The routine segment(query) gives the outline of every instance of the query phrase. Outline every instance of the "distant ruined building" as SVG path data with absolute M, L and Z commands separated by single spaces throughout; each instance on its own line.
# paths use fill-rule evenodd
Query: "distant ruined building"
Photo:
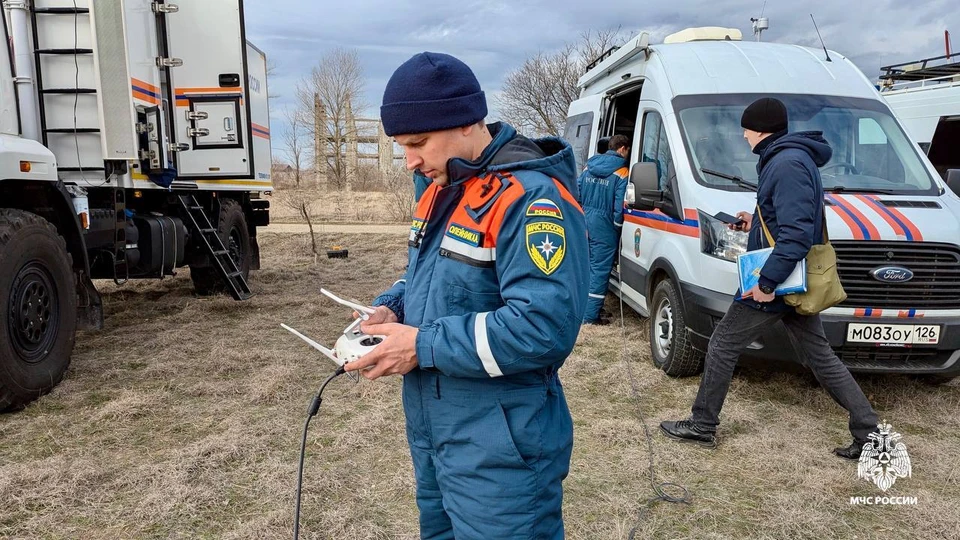
M 380 173 L 386 175 L 391 171 L 395 159 L 402 159 L 402 156 L 395 156 L 393 139 L 386 135 L 379 118 L 358 118 L 354 116 L 350 99 L 346 102 L 343 134 L 329 133 L 330 119 L 318 94 L 314 94 L 314 155 L 316 156 L 314 164 L 318 185 L 326 189 L 329 184 L 328 174 L 331 168 L 327 164 L 334 163 L 333 171 L 343 171 L 344 177 L 343 189 L 349 192 L 356 183 L 361 159 L 368 160 L 376 160 Z M 360 145 L 365 145 L 363 151 L 375 146 L 376 151 L 362 152 Z M 332 155 L 336 148 L 341 150 L 339 156 Z

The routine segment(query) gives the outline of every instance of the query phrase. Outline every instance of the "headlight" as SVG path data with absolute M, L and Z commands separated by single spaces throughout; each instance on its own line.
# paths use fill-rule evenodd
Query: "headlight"
M 726 224 L 699 210 L 699 221 L 702 253 L 721 259 L 735 262 L 738 255 L 746 252 L 748 237 L 748 233 L 729 229 Z

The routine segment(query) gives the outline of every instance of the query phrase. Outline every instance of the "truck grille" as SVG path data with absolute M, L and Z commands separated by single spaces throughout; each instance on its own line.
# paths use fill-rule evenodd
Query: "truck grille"
M 837 255 L 840 280 L 849 298 L 840 306 L 847 307 L 890 308 L 903 309 L 923 308 L 930 309 L 960 309 L 960 248 L 949 244 L 884 241 L 833 241 Z M 902 266 L 914 272 L 913 280 L 903 283 L 885 283 L 874 279 L 870 272 L 881 266 Z

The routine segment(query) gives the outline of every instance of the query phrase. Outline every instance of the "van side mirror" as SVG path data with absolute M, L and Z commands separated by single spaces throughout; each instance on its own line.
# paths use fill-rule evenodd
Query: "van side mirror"
M 654 210 L 663 200 L 663 193 L 659 188 L 659 176 L 656 163 L 650 162 L 637 162 L 632 167 L 630 173 L 630 182 L 628 188 L 627 202 L 630 207 L 645 210 Z M 629 193 L 632 187 L 633 196 L 632 201 Z
M 947 185 L 955 194 L 960 195 L 960 169 L 949 169 L 946 171 L 945 180 Z

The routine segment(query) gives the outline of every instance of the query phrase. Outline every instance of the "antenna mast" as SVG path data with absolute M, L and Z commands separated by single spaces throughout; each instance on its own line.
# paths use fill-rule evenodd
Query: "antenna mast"
M 761 35 L 763 31 L 769 29 L 769 22 L 768 18 L 762 16 L 765 11 L 766 0 L 764 2 L 759 18 L 752 18 L 750 19 L 753 24 L 752 26 L 756 41 L 759 42 L 761 41 Z

